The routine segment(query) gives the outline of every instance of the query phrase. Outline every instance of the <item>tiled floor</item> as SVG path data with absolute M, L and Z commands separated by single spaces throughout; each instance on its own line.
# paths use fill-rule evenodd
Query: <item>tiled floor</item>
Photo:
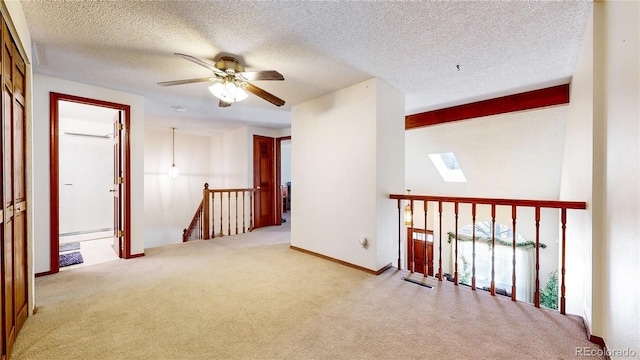
M 112 237 L 80 241 L 80 249 L 84 262 L 80 264 L 73 265 L 59 268 L 61 271 L 97 264 L 109 261 L 117 260 L 119 259 L 112 246 Z

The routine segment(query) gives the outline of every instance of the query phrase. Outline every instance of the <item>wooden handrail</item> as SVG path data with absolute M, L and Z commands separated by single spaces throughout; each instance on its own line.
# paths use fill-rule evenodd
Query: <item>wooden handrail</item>
M 216 211 L 218 211 L 218 222 L 219 236 L 232 235 L 232 222 L 235 226 L 235 234 L 240 233 L 240 217 L 242 222 L 242 233 L 253 231 L 254 225 L 253 217 L 254 199 L 254 193 L 260 189 L 244 188 L 209 189 L 209 184 L 205 182 L 203 192 L 203 205 L 205 221 L 203 223 L 203 239 L 215 238 L 216 220 Z M 248 228 L 246 218 L 247 207 L 249 211 L 249 215 Z M 226 234 L 224 233 L 225 227 L 225 209 L 226 211 Z M 250 194 L 247 199 L 246 193 Z M 217 205 L 216 200 L 218 200 L 219 206 Z M 235 199 L 232 203 L 232 197 Z
M 586 209 L 586 202 L 547 200 L 531 200 L 515 199 L 493 198 L 451 197 L 453 196 L 421 195 L 395 194 L 389 194 L 390 199 L 405 200 L 443 202 L 476 204 L 489 205 L 498 205 L 531 207 L 552 208 L 578 209 L 582 210 Z
M 583 210 L 587 208 L 586 202 L 547 200 L 535 200 L 492 198 L 461 197 L 429 195 L 390 194 L 390 199 L 397 200 L 398 213 L 398 268 L 400 268 L 401 245 L 400 230 L 402 226 L 402 201 L 406 201 L 410 205 L 411 217 L 411 228 L 413 228 L 413 214 L 415 201 L 423 202 L 425 227 L 427 223 L 427 211 L 429 202 L 438 203 L 437 216 L 439 223 L 439 265 L 437 277 L 441 282 L 443 278 L 442 265 L 442 227 L 443 203 L 453 203 L 454 209 L 455 223 L 454 267 L 454 274 L 453 278 L 454 284 L 458 285 L 458 230 L 459 204 L 471 204 L 471 216 L 473 227 L 471 289 L 476 290 L 476 266 L 475 247 L 476 205 L 490 205 L 491 209 L 491 276 L 490 289 L 491 295 L 495 295 L 495 249 L 496 237 L 495 230 L 497 206 L 507 206 L 511 208 L 512 227 L 513 235 L 511 248 L 513 252 L 511 262 L 513 267 L 511 277 L 512 282 L 511 289 L 512 300 L 516 302 L 516 229 L 517 207 L 530 207 L 535 209 L 535 263 L 535 282 L 534 305 L 540 308 L 540 282 L 539 278 L 540 264 L 539 248 L 540 244 L 540 208 L 560 209 L 561 237 L 561 260 L 560 269 L 561 279 L 560 286 L 559 307 L 560 313 L 565 314 L 566 308 L 565 278 L 566 236 L 567 209 L 578 210 Z
M 195 213 L 188 228 L 183 230 L 183 242 L 194 240 L 205 240 L 221 236 L 232 235 L 232 222 L 235 226 L 235 234 L 240 234 L 240 221 L 242 221 L 242 233 L 250 232 L 254 229 L 253 216 L 253 194 L 259 189 L 247 188 L 209 189 L 209 184 L 205 182 L 203 192 L 203 197 L 200 204 Z M 249 214 L 248 228 L 246 217 L 247 207 Z M 216 228 L 220 229 L 218 235 L 214 234 Z M 224 233 L 225 227 L 226 224 L 226 234 Z M 225 220 L 225 210 L 226 212 L 226 223 Z M 249 197 L 245 196 L 249 192 Z M 235 198 L 232 203 L 232 197 Z M 218 219 L 214 218 L 218 215 Z

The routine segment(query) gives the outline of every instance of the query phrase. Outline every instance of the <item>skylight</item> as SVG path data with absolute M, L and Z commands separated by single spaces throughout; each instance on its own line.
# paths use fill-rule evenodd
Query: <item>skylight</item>
M 428 155 L 445 182 L 465 182 L 467 181 L 454 155 L 451 151 L 446 153 L 430 154 Z

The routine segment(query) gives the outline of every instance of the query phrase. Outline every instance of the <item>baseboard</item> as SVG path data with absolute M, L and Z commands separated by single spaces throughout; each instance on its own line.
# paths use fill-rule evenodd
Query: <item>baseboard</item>
M 588 326 L 584 317 L 583 318 L 583 322 L 585 329 L 586 335 L 588 340 L 593 343 L 600 346 L 601 347 L 603 351 L 604 357 L 606 360 L 611 360 L 607 350 L 606 344 L 603 338 L 598 336 L 593 335 L 591 334 Z
M 126 259 L 136 258 L 145 256 L 145 253 L 143 252 L 144 253 L 132 254 L 128 257 Z
M 376 271 L 357 265 L 344 261 L 337 259 L 321 254 L 308 250 L 291 245 L 290 246 L 291 249 L 298 251 L 318 257 L 327 260 L 346 266 L 375 275 L 380 275 L 391 267 L 393 265 L 390 263 L 387 265 Z
M 35 277 L 45 276 L 47 275 L 51 275 L 55 273 L 51 271 L 45 271 L 47 272 L 43 272 L 37 273 L 36 272 Z

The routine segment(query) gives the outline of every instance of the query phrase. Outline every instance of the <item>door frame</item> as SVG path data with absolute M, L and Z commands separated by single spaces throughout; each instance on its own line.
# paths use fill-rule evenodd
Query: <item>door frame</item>
M 131 258 L 130 237 L 131 211 L 130 150 L 130 138 L 129 134 L 130 124 L 130 105 L 121 104 L 100 100 L 59 93 L 51 92 L 50 97 L 50 268 L 49 272 L 41 273 L 37 275 L 53 274 L 59 272 L 59 166 L 59 116 L 58 105 L 59 101 L 64 101 L 109 108 L 122 111 L 124 120 L 123 138 L 124 146 L 124 190 L 122 195 L 124 198 L 124 209 L 121 209 L 124 221 L 123 225 L 124 231 L 123 243 L 124 251 L 121 256 L 126 259 Z
M 282 179 L 281 173 L 282 169 L 282 156 L 281 151 L 282 141 L 291 140 L 291 136 L 285 136 L 276 138 L 275 155 L 276 171 L 275 178 L 275 182 L 277 190 L 276 200 L 277 210 L 276 212 L 277 214 L 276 225 L 282 225 L 283 203 L 282 194 L 280 190 L 281 183 Z

